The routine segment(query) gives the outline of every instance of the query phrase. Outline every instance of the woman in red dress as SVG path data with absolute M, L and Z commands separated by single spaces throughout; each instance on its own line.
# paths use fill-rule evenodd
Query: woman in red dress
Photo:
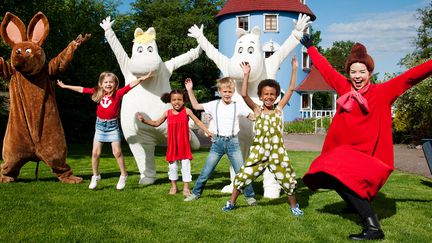
M 355 43 L 345 65 L 345 72 L 349 75 L 349 79 L 337 72 L 312 44 L 312 38 L 306 34 L 300 42 L 306 47 L 314 66 L 316 67 L 329 85 L 334 88 L 339 96 L 337 111 L 327 134 L 323 147 L 321 155 L 313 161 L 308 171 L 303 178 L 304 183 L 312 190 L 323 188 L 333 189 L 352 207 L 357 211 L 361 218 L 364 227 L 360 234 L 353 234 L 348 237 L 352 240 L 379 239 L 384 239 L 384 234 L 380 227 L 378 220 L 370 204 L 371 200 L 376 197 L 378 191 L 385 183 L 394 168 L 391 106 L 396 99 L 407 90 L 432 74 L 432 60 L 425 62 L 386 82 L 379 84 L 371 84 L 370 78 L 374 68 L 374 61 L 367 53 L 366 49 L 361 43 Z
M 180 90 L 174 90 L 169 93 L 162 94 L 161 100 L 166 103 L 171 103 L 172 107 L 165 112 L 159 119 L 154 121 L 145 119 L 143 115 L 139 113 L 136 114 L 138 120 L 139 120 L 143 123 L 156 127 L 161 125 L 166 119 L 168 127 L 166 160 L 169 164 L 168 175 L 171 182 L 171 186 L 169 194 L 173 195 L 178 192 L 177 182 L 178 178 L 178 163 L 181 162 L 182 179 L 184 183 L 183 195 L 186 197 L 190 195 L 189 183 L 192 181 L 190 160 L 192 160 L 192 155 L 190 146 L 189 125 L 188 126 L 189 116 L 194 121 L 197 126 L 210 136 L 212 135 L 201 121 L 195 116 L 191 110 L 184 106 L 186 99 L 185 92 Z

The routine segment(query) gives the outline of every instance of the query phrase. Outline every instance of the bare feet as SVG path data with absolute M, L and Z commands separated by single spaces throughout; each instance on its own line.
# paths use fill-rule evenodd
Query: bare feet
M 173 188 L 170 188 L 169 193 L 170 195 L 174 195 L 177 194 L 178 190 L 179 189 L 175 187 L 171 187 Z
M 183 192 L 184 197 L 188 197 L 191 193 L 189 188 L 185 188 L 184 187 Z

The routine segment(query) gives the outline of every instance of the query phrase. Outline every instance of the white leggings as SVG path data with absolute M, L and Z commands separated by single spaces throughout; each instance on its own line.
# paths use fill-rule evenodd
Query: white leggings
M 188 159 L 181 160 L 182 167 L 181 165 L 182 178 L 182 181 L 185 182 L 190 182 L 192 181 L 191 170 L 191 164 L 189 159 Z M 177 181 L 178 179 L 178 161 L 173 161 L 175 162 L 170 162 L 168 168 L 168 175 L 170 180 L 173 181 Z

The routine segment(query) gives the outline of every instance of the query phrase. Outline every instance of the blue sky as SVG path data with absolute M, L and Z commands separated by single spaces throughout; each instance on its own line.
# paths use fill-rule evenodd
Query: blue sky
M 321 31 L 322 42 L 319 44 L 325 48 L 331 47 L 332 43 L 336 41 L 345 41 L 349 40 L 362 43 L 367 47 L 369 54 L 375 59 L 375 71 L 380 73 L 379 78 L 382 78 L 385 72 L 399 72 L 404 71 L 403 67 L 398 66 L 398 62 L 407 54 L 413 52 L 414 48 L 414 39 L 416 36 L 420 21 L 416 19 L 416 9 L 425 7 L 431 2 L 429 0 L 332 0 L 306 0 L 307 5 L 317 17 L 313 24 L 313 29 Z M 121 13 L 130 10 L 130 3 L 135 0 L 123 0 L 120 9 Z

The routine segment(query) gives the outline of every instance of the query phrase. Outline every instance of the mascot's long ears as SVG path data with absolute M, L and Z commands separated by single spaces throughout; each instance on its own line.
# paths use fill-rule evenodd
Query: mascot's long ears
M 47 17 L 41 12 L 37 12 L 31 20 L 28 27 L 27 36 L 26 35 L 26 29 L 24 24 L 18 17 L 11 13 L 7 12 L 1 24 L 1 34 L 5 42 L 11 47 L 21 42 L 30 41 L 40 46 L 44 43 L 48 35 L 49 31 L 49 25 Z

